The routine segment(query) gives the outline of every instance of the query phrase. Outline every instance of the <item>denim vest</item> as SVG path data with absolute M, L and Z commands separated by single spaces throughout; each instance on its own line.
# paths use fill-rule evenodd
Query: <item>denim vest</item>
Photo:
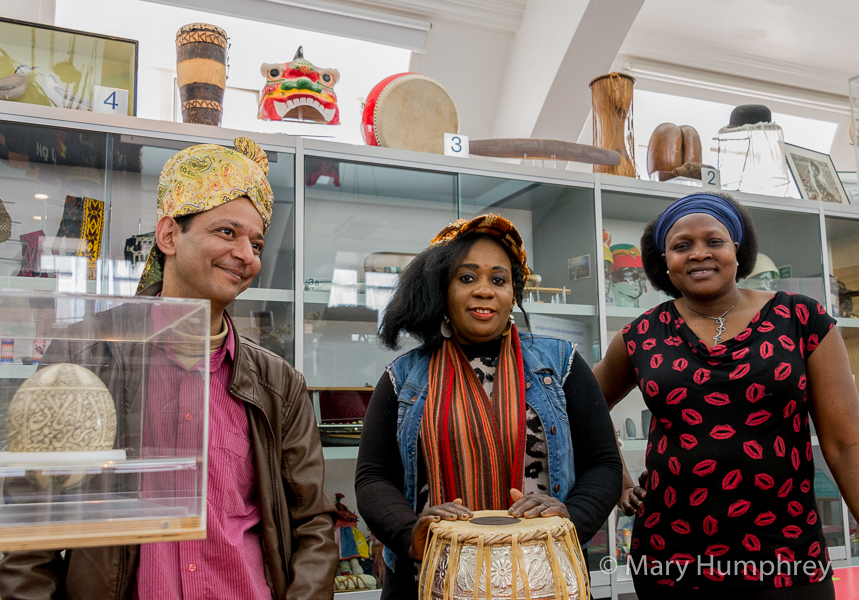
M 562 388 L 570 372 L 575 350 L 569 342 L 555 338 L 520 333 L 525 383 L 525 401 L 540 416 L 548 444 L 548 464 L 551 494 L 562 502 L 573 487 L 575 480 L 574 459 L 565 396 Z M 421 346 L 401 356 L 387 366 L 386 370 L 391 378 L 398 401 L 397 440 L 405 475 L 404 482 L 404 495 L 417 513 L 418 436 L 429 386 L 429 370 L 432 353 Z M 393 571 L 396 555 L 386 547 L 384 553 L 385 562 Z

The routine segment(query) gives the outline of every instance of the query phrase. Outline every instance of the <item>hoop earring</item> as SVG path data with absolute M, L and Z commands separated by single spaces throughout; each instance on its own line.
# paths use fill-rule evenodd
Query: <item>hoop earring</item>
M 511 314 L 509 317 L 508 322 L 502 334 L 502 337 L 505 336 L 509 335 L 515 323 L 515 320 L 513 315 Z
M 452 330 L 450 325 L 450 321 L 447 315 L 443 315 L 443 319 L 440 325 L 440 330 L 441 334 L 444 338 L 448 339 L 452 337 Z

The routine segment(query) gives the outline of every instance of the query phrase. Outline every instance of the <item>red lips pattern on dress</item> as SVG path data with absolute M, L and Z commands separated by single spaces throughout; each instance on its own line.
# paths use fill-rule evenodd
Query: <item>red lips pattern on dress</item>
M 632 557 L 663 565 L 667 563 L 687 564 L 708 556 L 727 561 L 750 561 L 744 572 L 710 569 L 687 569 L 684 578 L 677 580 L 678 571 L 648 576 L 651 582 L 689 591 L 704 586 L 758 590 L 811 583 L 830 576 L 821 523 L 813 493 L 814 468 L 808 418 L 806 361 L 835 323 L 817 302 L 809 297 L 778 292 L 737 336 L 710 349 L 685 323 L 672 302 L 666 302 L 624 328 L 624 339 L 645 403 L 653 415 L 645 464 L 651 474 L 647 489 L 654 490 L 640 506 L 633 528 Z M 817 561 L 820 568 L 779 578 L 755 567 L 762 561 L 775 560 Z

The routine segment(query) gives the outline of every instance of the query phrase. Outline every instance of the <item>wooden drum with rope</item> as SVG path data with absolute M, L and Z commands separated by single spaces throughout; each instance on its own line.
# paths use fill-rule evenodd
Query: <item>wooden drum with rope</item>
M 177 60 L 177 76 L 181 100 L 183 122 L 213 125 L 220 125 L 223 111 L 223 98 L 226 79 L 228 39 L 226 32 L 219 27 L 203 23 L 193 23 L 180 28 L 176 36 Z
M 574 525 L 568 520 L 558 516 L 521 519 L 512 517 L 505 511 L 475 511 L 472 519 L 455 521 L 442 520 L 431 524 L 421 569 L 418 596 L 420 600 L 472 600 L 476 598 L 542 600 L 586 600 L 590 597 L 588 575 Z

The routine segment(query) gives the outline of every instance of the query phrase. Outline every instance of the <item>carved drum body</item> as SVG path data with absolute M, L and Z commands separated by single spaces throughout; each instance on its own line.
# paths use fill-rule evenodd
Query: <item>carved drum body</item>
M 219 27 L 203 23 L 195 23 L 181 27 L 176 36 L 177 60 L 177 77 L 182 105 L 183 122 L 220 126 L 223 110 L 223 99 L 227 73 L 227 61 L 228 39 L 226 32 Z
M 512 599 L 573 600 L 589 598 L 589 583 L 574 525 L 568 520 L 558 517 L 523 519 L 512 518 L 504 511 L 476 511 L 470 521 L 441 521 L 430 526 L 430 534 L 422 565 L 419 592 L 419 600 L 471 600 L 475 598 Z

